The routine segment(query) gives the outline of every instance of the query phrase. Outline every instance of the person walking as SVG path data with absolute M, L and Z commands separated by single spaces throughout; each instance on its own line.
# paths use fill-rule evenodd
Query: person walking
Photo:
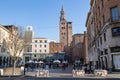
M 95 69 L 95 66 L 93 64 L 91 67 L 91 72 L 93 73 Z

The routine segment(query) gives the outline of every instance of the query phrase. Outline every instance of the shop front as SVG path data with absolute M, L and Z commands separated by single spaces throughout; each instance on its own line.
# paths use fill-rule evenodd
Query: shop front
M 111 51 L 112 59 L 112 66 L 113 70 L 117 70 L 120 71 L 120 46 L 116 46 L 118 47 L 111 47 Z
M 120 70 L 120 54 L 116 54 L 112 55 L 113 68 L 115 70 Z

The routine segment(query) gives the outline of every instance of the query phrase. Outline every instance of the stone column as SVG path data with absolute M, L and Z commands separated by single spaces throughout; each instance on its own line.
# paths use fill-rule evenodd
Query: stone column
M 104 67 L 103 68 L 105 69 L 105 56 L 103 56 L 103 65 Z
M 102 68 L 102 60 L 100 55 L 100 68 Z

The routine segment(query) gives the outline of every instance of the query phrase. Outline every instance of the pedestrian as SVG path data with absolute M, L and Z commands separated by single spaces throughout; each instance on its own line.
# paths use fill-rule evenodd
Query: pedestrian
M 87 73 L 87 67 L 86 65 L 84 69 L 85 73 Z
M 90 69 L 88 64 L 87 67 L 87 72 L 90 73 Z
M 76 65 L 74 62 L 73 67 L 74 70 L 76 66 Z
M 95 67 L 93 64 L 91 67 L 91 71 L 93 74 Z
M 62 70 L 65 70 L 65 65 L 66 64 L 62 63 Z
M 49 67 L 47 63 L 46 65 L 46 69 L 49 69 Z
M 49 67 L 51 70 L 51 63 L 49 63 Z

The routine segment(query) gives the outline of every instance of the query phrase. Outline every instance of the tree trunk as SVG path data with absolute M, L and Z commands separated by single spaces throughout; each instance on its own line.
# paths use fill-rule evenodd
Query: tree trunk
M 15 71 L 16 65 L 17 60 L 13 60 L 13 66 L 12 71 L 12 75 L 15 75 Z

